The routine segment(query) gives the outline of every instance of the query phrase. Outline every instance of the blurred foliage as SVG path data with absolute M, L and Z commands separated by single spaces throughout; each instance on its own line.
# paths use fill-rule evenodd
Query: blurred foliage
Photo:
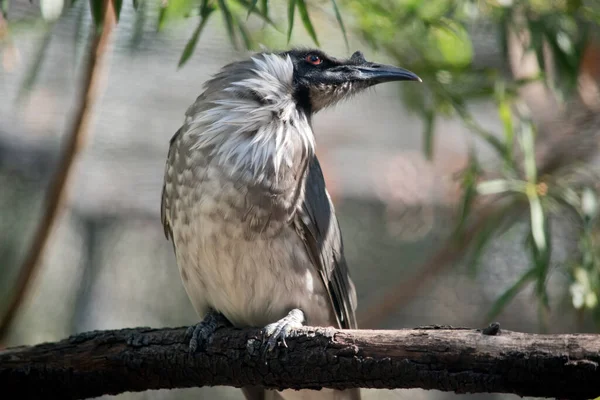
M 430 158 L 434 156 L 434 133 L 439 117 L 458 116 L 474 135 L 490 147 L 502 162 L 493 180 L 486 180 L 476 150 L 471 151 L 471 162 L 462 175 L 463 196 L 457 234 L 474 218 L 474 205 L 483 197 L 505 202 L 496 212 L 487 216 L 486 225 L 469 250 L 471 271 L 475 273 L 478 260 L 486 247 L 497 234 L 519 219 L 505 211 L 521 205 L 528 211 L 529 234 L 523 244 L 531 257 L 531 265 L 497 301 L 490 311 L 490 317 L 495 316 L 527 283 L 533 283 L 541 306 L 548 307 L 546 288 L 551 257 L 551 214 L 564 212 L 565 208 L 576 214 L 580 221 L 580 258 L 573 261 L 571 295 L 574 308 L 591 310 L 600 322 L 600 254 L 597 192 L 591 186 L 575 185 L 567 179 L 540 173 L 536 160 L 536 128 L 519 100 L 519 88 L 534 82 L 542 82 L 553 91 L 559 101 L 567 101 L 576 92 L 583 56 L 591 35 L 600 22 L 600 5 L 597 0 L 426 0 L 288 0 L 285 8 L 273 16 L 273 7 L 282 5 L 266 0 L 164 0 L 153 5 L 159 7 L 157 26 L 160 31 L 166 24 L 186 18 L 197 18 L 197 25 L 181 55 L 179 67 L 189 60 L 208 21 L 220 14 L 233 47 L 255 49 L 255 33 L 247 26 L 251 15 L 290 41 L 295 23 L 301 23 L 315 44 L 319 46 L 319 33 L 312 21 L 314 13 L 326 10 L 332 13 L 348 46 L 345 22 L 352 21 L 352 29 L 371 47 L 389 56 L 395 63 L 418 73 L 424 85 L 403 85 L 402 96 L 407 107 L 424 120 L 424 153 Z M 510 31 L 528 31 L 530 38 L 526 51 L 535 53 L 541 74 L 524 79 L 514 79 L 508 71 L 508 36 Z M 481 66 L 474 62 L 473 25 L 482 21 L 489 23 L 497 36 L 504 68 Z M 495 102 L 504 130 L 500 133 L 488 132 L 469 111 L 469 103 L 482 98 Z M 42 17 L 50 21 L 56 20 L 62 12 L 62 0 L 41 0 Z M 100 27 L 104 0 L 89 0 L 95 23 Z M 132 0 L 140 19 L 146 16 L 146 0 Z M 34 83 L 36 71 L 27 75 L 25 86 L 30 87 Z M 139 24 L 135 24 L 132 42 L 139 40 Z M 9 0 L 1 0 L 3 13 L 9 10 Z M 123 4 L 118 0 L 114 2 L 117 16 Z M 287 29 L 281 29 L 282 18 L 287 24 Z M 33 68 L 41 63 L 41 56 Z

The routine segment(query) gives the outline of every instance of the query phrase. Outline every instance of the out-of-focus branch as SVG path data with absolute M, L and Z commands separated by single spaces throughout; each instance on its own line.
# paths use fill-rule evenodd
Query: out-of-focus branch
M 18 393 L 20 399 L 52 398 L 75 399 L 133 391 L 219 385 L 301 389 L 338 388 L 423 388 L 462 393 L 489 392 L 513 393 L 524 396 L 582 399 L 592 398 L 600 394 L 600 335 L 541 335 L 501 331 L 495 325 L 482 331 L 472 329 L 433 326 L 397 331 L 339 330 L 307 327 L 297 331 L 298 335 L 287 340 L 288 347 L 263 355 L 262 335 L 259 329 L 220 329 L 213 336 L 208 346 L 193 356 L 189 355 L 185 329 L 155 329 L 143 328 L 83 333 L 60 342 L 10 349 L 0 352 L 0 387 L 7 393 Z
M 13 295 L 0 322 L 0 342 L 4 338 L 23 300 L 40 264 L 41 257 L 58 218 L 73 165 L 83 146 L 93 107 L 101 86 L 100 82 L 104 72 L 104 59 L 106 55 L 111 35 L 116 22 L 114 6 L 112 0 L 104 0 L 104 21 L 101 31 L 92 26 L 93 39 L 89 49 L 87 62 L 83 75 L 81 87 L 81 93 L 77 98 L 73 119 L 68 129 L 62 155 L 46 196 L 43 214 L 26 257 L 19 271 L 19 275 L 13 289 Z

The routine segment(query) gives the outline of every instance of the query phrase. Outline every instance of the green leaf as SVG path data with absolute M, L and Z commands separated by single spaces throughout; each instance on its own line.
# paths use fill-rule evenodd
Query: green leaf
M 141 42 L 143 36 L 144 30 L 144 26 L 146 21 L 147 3 L 145 0 L 134 2 L 134 7 L 138 7 L 136 9 L 134 25 L 132 29 L 131 36 L 129 43 L 129 49 L 134 51 L 138 47 Z M 135 6 L 136 2 L 138 6 Z
M 244 7 L 244 8 L 248 10 L 247 20 L 251 14 L 257 15 L 257 16 L 270 25 L 277 29 L 277 27 L 274 21 L 268 17 L 268 16 L 265 12 L 261 12 L 256 6 L 257 1 L 253 1 L 253 3 L 250 3 L 246 0 L 237 0 L 235 1 Z
M 481 174 L 481 168 L 475 154 L 473 148 L 470 152 L 468 167 L 462 172 L 462 180 L 461 184 L 463 191 L 463 195 L 460 203 L 459 220 L 454 232 L 455 232 L 454 237 L 458 238 L 462 236 L 464 227 L 466 226 L 467 220 L 470 215 L 470 210 L 477 195 L 476 186 L 478 180 Z
M 306 5 L 305 0 L 296 0 L 296 1 L 301 19 L 305 28 L 316 45 L 320 47 L 315 30 L 310 19 Z
M 132 3 L 135 10 L 137 11 L 140 4 L 141 3 L 145 1 L 143 0 L 132 0 Z
M 535 145 L 534 130 L 532 122 L 529 120 L 524 118 L 522 121 L 521 138 L 521 145 L 524 157 L 524 165 L 526 180 L 532 184 L 537 184 L 537 168 L 535 156 Z
M 103 0 L 90 0 L 90 7 L 94 22 L 95 22 L 96 28 L 102 27 L 101 26 L 103 21 L 104 15 L 104 13 Z
M 0 11 L 3 17 L 6 19 L 7 17 L 10 4 L 9 0 L 0 0 Z
M 338 7 L 336 0 L 331 0 L 335 15 L 338 23 L 342 32 L 346 47 L 346 50 L 349 51 L 349 44 L 345 27 Z
M 209 17 L 215 9 L 215 8 L 209 5 L 207 0 L 203 0 L 200 9 L 200 15 L 201 19 L 192 36 L 186 45 L 179 61 L 178 66 L 180 68 L 185 64 L 193 53 L 198 41 L 199 37 L 205 26 L 207 22 Z
M 239 18 L 235 17 L 236 23 L 237 26 L 243 41 L 246 48 L 246 49 L 251 50 L 253 47 L 253 43 L 251 37 L 244 24 Z
M 115 9 L 115 13 L 117 22 L 119 21 L 120 13 L 122 8 L 122 4 L 123 0 L 113 0 L 113 4 Z
M 514 134 L 514 128 L 511 107 L 506 95 L 506 87 L 503 81 L 499 81 L 495 86 L 495 90 L 498 104 L 498 111 L 504 130 L 506 153 L 504 154 L 505 164 L 510 167 L 513 159 L 512 148 L 513 150 Z
M 44 36 L 41 42 L 40 46 L 34 54 L 35 54 L 33 61 L 31 65 L 26 72 L 24 80 L 20 87 L 17 97 L 17 102 L 21 102 L 28 95 L 35 84 L 38 78 L 49 48 L 53 34 L 53 29 L 54 24 L 47 24 L 45 28 Z
M 192 14 L 197 7 L 200 9 L 200 14 L 202 14 L 203 7 L 213 8 L 215 7 L 203 1 L 198 5 L 198 1 L 182 0 L 168 0 L 166 3 L 160 2 L 161 6 L 159 11 L 158 24 L 158 31 L 162 30 L 167 21 L 185 18 Z
M 529 199 L 531 222 L 531 232 L 534 244 L 540 254 L 547 252 L 547 245 L 546 238 L 547 236 L 544 211 L 539 196 L 530 194 Z
M 248 9 L 248 13 L 246 18 L 248 19 L 250 17 L 251 13 L 255 11 L 257 6 L 258 0 L 252 0 L 252 1 Z
M 261 0 L 261 5 L 262 15 L 265 15 L 263 16 L 268 17 L 269 13 L 269 6 L 268 1 L 270 0 Z
M 296 5 L 296 0 L 289 0 L 288 3 L 288 28 L 287 39 L 288 45 L 290 41 L 294 23 L 294 17 Z
M 496 179 L 479 183 L 476 187 L 478 194 L 482 195 L 499 194 L 499 193 L 514 192 L 525 193 L 527 186 L 526 182 L 515 180 Z
M 436 115 L 435 111 L 431 110 L 423 110 L 424 128 L 424 151 L 426 156 L 430 161 L 433 157 L 434 137 Z
M 224 0 L 218 0 L 219 7 L 221 10 L 226 26 L 227 31 L 232 45 L 235 49 L 238 49 L 234 27 L 234 21 L 233 16 L 228 6 Z
M 487 319 L 490 320 L 496 318 L 499 314 L 505 307 L 522 289 L 527 283 L 535 278 L 536 274 L 536 268 L 531 268 L 521 276 L 521 278 L 516 282 L 499 297 L 495 302 L 491 308 L 487 315 Z

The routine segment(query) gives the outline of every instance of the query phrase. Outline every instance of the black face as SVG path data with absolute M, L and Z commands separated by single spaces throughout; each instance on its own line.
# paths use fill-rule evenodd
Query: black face
M 289 55 L 294 65 L 294 82 L 299 103 L 303 103 L 310 107 L 315 112 L 324 107 L 342 99 L 345 95 L 349 95 L 359 90 L 381 83 L 393 81 L 422 81 L 417 75 L 405 69 L 393 66 L 374 63 L 367 61 L 359 50 L 348 59 L 342 60 L 331 57 L 319 50 L 304 49 L 294 49 L 281 54 Z
M 312 50 L 293 50 L 283 53 L 290 56 L 294 64 L 295 70 L 295 78 L 298 84 L 310 86 L 319 84 L 330 85 L 340 85 L 349 82 L 362 82 L 370 86 L 384 82 L 408 80 L 413 81 L 422 81 L 417 75 L 405 69 L 393 66 L 368 62 L 360 51 L 355 52 L 349 59 L 341 60 L 331 57 L 319 50 Z

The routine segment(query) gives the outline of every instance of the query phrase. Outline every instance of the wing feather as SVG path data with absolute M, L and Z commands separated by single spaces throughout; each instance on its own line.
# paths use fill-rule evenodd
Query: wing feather
M 350 278 L 343 250 L 343 244 L 341 233 L 332 202 L 326 190 L 323 175 L 317 159 L 314 155 L 309 163 L 305 187 L 305 196 L 302 206 L 295 219 L 299 232 L 303 237 L 311 258 L 319 270 L 323 282 L 329 293 L 332 306 L 335 311 L 340 328 L 349 329 L 357 328 L 355 312 L 357 302 L 355 288 Z

